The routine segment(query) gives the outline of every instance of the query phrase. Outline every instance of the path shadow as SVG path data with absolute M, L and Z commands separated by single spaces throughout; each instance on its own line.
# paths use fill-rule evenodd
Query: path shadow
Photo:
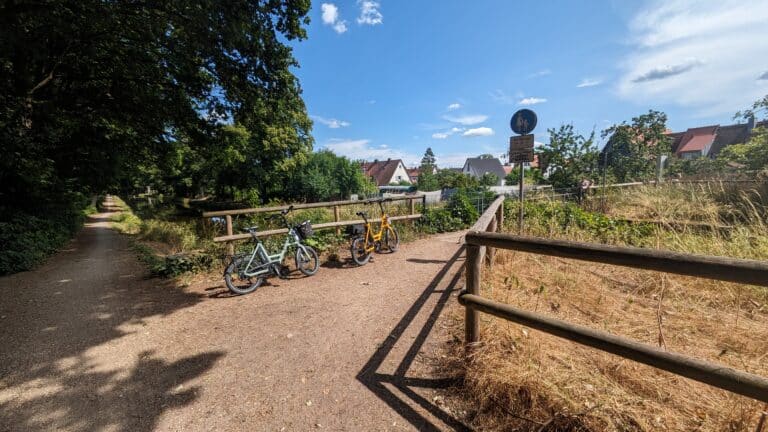
M 196 396 L 190 390 L 172 392 L 172 388 L 208 370 L 223 352 L 204 353 L 168 364 L 148 351 L 140 355 L 134 368 L 104 372 L 110 365 L 92 365 L 89 350 L 141 331 L 147 319 L 161 317 L 195 305 L 206 297 L 202 294 L 185 291 L 170 281 L 147 277 L 148 271 L 136 261 L 125 239 L 108 228 L 86 226 L 66 248 L 71 251 L 57 254 L 37 270 L 0 278 L 0 326 L 0 430 L 55 430 L 63 428 L 79 431 L 103 430 L 117 424 L 120 430 L 149 430 L 162 412 L 193 400 Z M 66 419 L 66 423 L 54 427 L 52 422 Z
M 194 386 L 190 387 L 187 383 L 210 369 L 224 353 L 216 351 L 208 352 L 170 362 L 155 357 L 151 350 L 138 354 L 135 366 L 128 371 L 119 370 L 97 371 L 94 365 L 82 356 L 70 367 L 57 369 L 54 376 L 46 377 L 51 391 L 47 394 L 45 386 L 37 385 L 34 391 L 23 394 L 18 398 L 0 402 L 0 430 L 37 431 L 61 430 L 86 431 L 114 430 L 124 432 L 148 432 L 154 430 L 163 411 L 188 405 L 197 399 L 201 388 Z
M 408 258 L 406 261 L 414 263 L 423 264 L 436 264 L 447 263 L 450 261 L 442 260 L 423 259 L 417 258 Z
M 457 291 L 457 285 L 463 275 L 463 271 L 457 271 L 444 290 L 436 290 L 455 263 L 459 260 L 464 250 L 463 245 L 445 264 L 390 333 L 356 377 L 366 387 L 419 431 L 438 431 L 443 430 L 414 408 L 414 404 L 431 414 L 453 430 L 460 431 L 470 431 L 471 429 L 454 417 L 416 392 L 413 388 L 428 388 L 433 389 L 454 387 L 461 383 L 454 378 L 415 378 L 406 376 L 417 355 L 426 341 L 440 314 L 453 293 Z M 377 372 L 384 363 L 399 340 L 425 306 L 431 295 L 440 293 L 439 299 L 393 374 L 385 374 Z M 404 397 L 400 397 L 386 386 L 394 386 Z

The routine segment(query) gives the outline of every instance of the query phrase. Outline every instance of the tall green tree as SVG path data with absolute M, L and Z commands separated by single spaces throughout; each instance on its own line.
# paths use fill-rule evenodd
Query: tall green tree
M 436 168 L 436 159 L 431 147 L 428 147 L 425 152 L 424 156 L 422 158 L 417 182 L 418 190 L 423 191 L 434 191 L 440 189 L 437 177 L 435 174 Z
M 305 39 L 309 0 L 233 0 L 228 2 L 176 0 L 154 2 L 79 0 L 53 0 L 45 2 L 6 1 L 0 5 L 0 105 L 0 133 L 5 157 L 0 160 L 0 197 L 7 208 L 22 208 L 61 189 L 98 190 L 133 187 L 147 179 L 160 182 L 176 177 L 186 189 L 214 181 L 225 188 L 256 188 L 264 197 L 275 191 L 276 180 L 302 162 L 311 149 L 310 123 L 301 96 L 301 87 L 290 69 L 298 65 L 285 41 Z M 207 161 L 221 158 L 222 152 L 227 160 L 224 169 L 215 171 L 215 181 L 202 174 Z M 200 170 L 192 176 L 176 172 L 181 162 L 193 160 Z
M 604 149 L 600 162 L 605 162 L 618 182 L 630 181 L 654 179 L 657 160 L 660 155 L 667 155 L 671 153 L 671 141 L 666 134 L 666 125 L 667 117 L 665 113 L 652 110 L 647 113 L 633 118 L 631 123 L 622 122 L 603 131 L 603 137 L 610 137 Z
M 544 171 L 549 173 L 548 180 L 555 188 L 567 188 L 576 186 L 581 179 L 595 177 L 596 173 L 598 153 L 594 140 L 595 135 L 594 131 L 586 137 L 574 131 L 573 125 L 561 125 L 559 129 L 547 129 L 550 136 L 550 142 L 540 148 L 539 157 L 545 167 Z

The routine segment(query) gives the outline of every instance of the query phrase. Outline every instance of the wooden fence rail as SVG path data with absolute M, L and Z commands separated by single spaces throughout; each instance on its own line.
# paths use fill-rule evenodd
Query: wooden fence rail
M 228 252 L 231 256 L 234 252 L 234 247 L 231 242 L 251 238 L 250 234 L 246 233 L 240 234 L 234 234 L 232 215 L 253 214 L 286 210 L 292 206 L 294 210 L 317 208 L 333 208 L 334 222 L 322 223 L 313 225 L 314 230 L 336 228 L 336 234 L 340 234 L 340 227 L 365 223 L 363 220 L 340 221 L 340 207 L 355 205 L 365 205 L 375 203 L 381 199 L 377 199 L 336 201 L 255 208 L 203 212 L 203 218 L 224 217 L 225 223 L 226 235 L 214 237 L 214 242 L 226 242 L 228 246 Z M 416 202 L 421 200 L 422 212 L 426 207 L 426 195 L 413 195 L 412 196 L 394 197 L 384 198 L 386 202 L 408 201 L 410 214 L 390 217 L 390 221 L 418 219 L 423 215 L 416 212 Z M 267 230 L 257 233 L 261 237 L 287 233 L 286 228 Z
M 479 313 L 483 312 L 511 321 L 587 346 L 661 369 L 738 394 L 768 403 L 768 379 L 760 376 L 681 354 L 664 351 L 652 346 L 611 334 L 514 308 L 508 305 L 481 297 L 480 288 L 485 249 L 498 248 L 659 271 L 676 274 L 768 287 L 768 264 L 760 261 L 704 256 L 637 248 L 622 247 L 485 232 L 490 225 L 485 222 L 494 215 L 490 209 L 481 218 L 484 222 L 476 226 L 465 236 L 466 248 L 466 288 L 459 296 L 459 302 L 466 307 L 465 337 L 468 349 L 479 341 Z

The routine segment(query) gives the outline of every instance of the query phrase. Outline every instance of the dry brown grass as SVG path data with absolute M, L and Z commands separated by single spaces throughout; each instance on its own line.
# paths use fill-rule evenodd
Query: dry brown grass
M 465 379 L 465 397 L 473 409 L 468 420 L 479 430 L 516 431 L 754 431 L 764 406 L 759 402 L 539 332 L 481 313 L 482 342 L 467 363 L 461 342 L 455 345 L 451 364 Z M 768 289 L 730 283 L 508 251 L 498 251 L 493 272 L 484 269 L 482 295 L 513 306 L 626 337 L 763 376 L 768 376 Z M 761 217 L 727 235 L 718 234 L 655 232 L 655 246 L 687 252 L 765 259 L 768 255 L 768 237 Z M 633 198 L 620 208 L 642 209 L 624 217 L 654 218 L 696 216 L 686 219 L 722 223 L 723 206 L 709 196 L 679 197 L 688 208 L 678 204 L 675 193 L 641 198 L 633 191 Z M 456 339 L 463 339 L 463 309 L 458 308 L 451 320 Z M 589 241 L 589 234 L 561 232 L 557 236 Z

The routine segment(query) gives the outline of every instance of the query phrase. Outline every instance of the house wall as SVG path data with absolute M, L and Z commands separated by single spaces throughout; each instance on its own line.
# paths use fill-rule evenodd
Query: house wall
M 399 163 L 398 166 L 394 172 L 392 177 L 388 183 L 398 183 L 403 180 L 412 183 L 409 176 L 407 171 L 403 163 Z

